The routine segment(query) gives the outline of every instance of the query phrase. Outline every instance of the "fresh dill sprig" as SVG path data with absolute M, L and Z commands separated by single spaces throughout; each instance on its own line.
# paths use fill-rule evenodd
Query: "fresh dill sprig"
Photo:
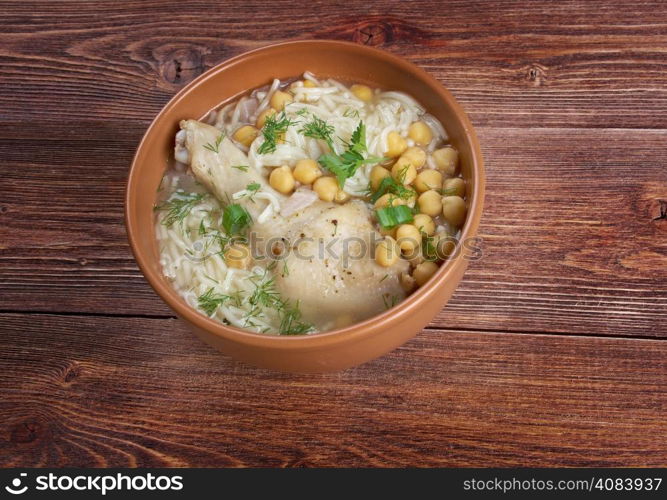
M 320 118 L 313 115 L 311 121 L 303 125 L 299 131 L 299 133 L 307 137 L 323 140 L 328 144 L 331 151 L 333 151 L 333 135 L 335 131 L 334 127 L 328 124 Z
M 301 312 L 299 308 L 299 302 L 298 300 L 294 306 L 290 306 L 289 303 L 285 303 L 283 310 L 282 309 L 281 321 L 279 328 L 279 333 L 282 335 L 303 335 L 314 331 L 314 326 L 301 320 Z
M 286 115 L 283 110 L 279 115 L 275 114 L 267 117 L 262 132 L 264 140 L 257 150 L 259 154 L 266 154 L 275 152 L 277 142 L 290 126 L 294 124 Z
M 381 162 L 385 158 L 372 157 L 364 158 L 363 154 L 367 151 L 365 133 L 365 125 L 361 120 L 351 137 L 350 142 L 346 144 L 347 149 L 342 154 L 338 155 L 333 152 L 325 154 L 319 157 L 318 161 L 322 166 L 335 175 L 341 188 L 344 186 L 346 180 L 354 175 L 359 167 L 364 164 Z
M 369 188 L 368 193 L 370 197 L 370 203 L 374 204 L 379 198 L 385 194 L 390 193 L 403 200 L 408 200 L 415 196 L 415 191 L 405 186 L 402 181 L 406 173 L 402 170 L 399 174 L 399 181 L 396 180 L 391 176 L 383 178 L 379 185 L 377 190 L 374 192 Z
M 182 223 L 183 221 L 189 214 L 196 204 L 200 202 L 206 195 L 202 193 L 187 193 L 176 192 L 168 200 L 154 208 L 154 210 L 163 211 L 167 212 L 162 221 L 162 224 L 170 228 L 174 223 L 178 222 Z
M 275 309 L 279 311 L 283 309 L 285 304 L 275 286 L 275 278 L 266 279 L 266 273 L 263 275 L 257 275 L 247 278 L 255 285 L 255 289 L 247 301 L 253 306 L 260 305 L 264 307 Z
M 218 138 L 216 139 L 214 144 L 208 143 L 204 145 L 204 148 L 208 150 L 217 154 L 219 154 L 219 147 L 221 143 L 225 136 L 225 132 L 222 132 Z
M 247 165 L 231 165 L 231 168 L 237 169 L 243 172 L 248 172 L 249 166 Z
M 220 306 L 226 301 L 231 299 L 231 297 L 227 295 L 219 294 L 214 294 L 214 287 L 212 287 L 203 294 L 198 297 L 198 306 L 208 315 L 206 316 L 211 316 L 217 309 Z

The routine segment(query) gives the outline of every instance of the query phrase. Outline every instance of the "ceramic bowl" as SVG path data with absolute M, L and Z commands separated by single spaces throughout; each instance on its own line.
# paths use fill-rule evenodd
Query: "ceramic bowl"
M 173 155 L 174 136 L 182 119 L 202 117 L 210 110 L 276 78 L 284 79 L 297 76 L 308 70 L 320 77 L 332 77 L 348 83 L 358 82 L 381 88 L 402 91 L 414 97 L 444 125 L 452 144 L 460 151 L 461 171 L 467 186 L 468 215 L 462 231 L 461 242 L 475 236 L 482 212 L 484 189 L 484 171 L 480 147 L 471 123 L 460 106 L 446 89 L 425 71 L 395 55 L 362 45 L 337 41 L 296 41 L 264 47 L 227 60 L 203 74 L 185 87 L 161 110 L 148 129 L 136 152 L 129 176 L 126 195 L 126 223 L 130 243 L 140 269 L 156 292 L 201 339 L 231 357 L 256 366 L 291 372 L 324 372 L 340 370 L 363 363 L 393 350 L 418 333 L 445 305 L 461 279 L 468 263 L 465 252 L 459 252 L 443 264 L 431 280 L 398 305 L 379 315 L 345 328 L 306 336 L 273 336 L 252 333 L 211 320 L 188 306 L 161 273 L 154 230 L 154 206 L 160 181 Z

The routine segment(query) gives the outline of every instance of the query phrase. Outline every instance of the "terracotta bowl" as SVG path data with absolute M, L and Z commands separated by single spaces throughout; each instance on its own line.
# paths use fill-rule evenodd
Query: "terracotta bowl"
M 148 129 L 137 150 L 129 175 L 126 197 L 126 222 L 129 240 L 138 264 L 148 281 L 158 294 L 201 339 L 231 357 L 258 366 L 289 372 L 323 372 L 334 371 L 357 365 L 387 353 L 417 334 L 442 308 L 453 293 L 465 270 L 468 261 L 463 251 L 444 263 L 433 278 L 404 301 L 383 314 L 346 328 L 305 336 L 275 336 L 255 334 L 215 322 L 190 308 L 162 276 L 154 230 L 154 205 L 161 178 L 172 155 L 174 137 L 181 119 L 202 117 L 210 110 L 276 78 L 284 79 L 300 75 L 307 69 L 320 77 L 333 77 L 346 82 L 359 82 L 380 88 L 403 91 L 413 96 L 444 125 L 452 143 L 460 152 L 462 174 L 467 184 L 468 217 L 462 231 L 462 241 L 475 236 L 482 211 L 484 188 L 483 161 L 478 141 L 469 119 L 450 93 L 425 71 L 394 55 L 362 45 L 335 41 L 298 41 L 269 46 L 232 58 L 205 73 L 181 90 L 161 111 Z

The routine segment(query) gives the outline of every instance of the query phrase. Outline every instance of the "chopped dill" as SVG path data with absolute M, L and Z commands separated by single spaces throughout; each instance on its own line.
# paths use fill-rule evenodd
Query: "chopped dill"
M 211 287 L 203 294 L 198 297 L 198 306 L 210 317 L 217 309 L 220 306 L 226 301 L 231 299 L 231 297 L 227 295 L 219 294 L 214 294 L 214 287 Z
M 208 150 L 217 154 L 219 154 L 219 147 L 221 143 L 225 136 L 225 132 L 222 132 L 218 138 L 216 139 L 214 144 L 208 143 L 204 145 L 204 148 Z
M 284 134 L 293 123 L 286 115 L 283 110 L 279 115 L 275 114 L 267 117 L 262 132 L 264 140 L 257 150 L 259 154 L 266 154 L 275 152 L 277 142 L 282 134 Z
M 335 131 L 334 127 L 328 124 L 323 120 L 313 115 L 311 121 L 303 125 L 299 132 L 301 134 L 307 137 L 323 140 L 328 144 L 330 149 L 333 151 L 333 135 Z
M 279 331 L 280 335 L 303 335 L 314 331 L 314 326 L 301 320 L 301 312 L 299 309 L 299 301 L 297 301 L 295 305 L 291 306 L 287 303 L 285 303 L 280 324 Z
M 155 207 L 154 210 L 163 211 L 167 212 L 162 221 L 163 225 L 170 227 L 177 222 L 182 223 L 185 218 L 189 215 L 191 211 L 205 196 L 205 194 L 199 193 L 184 193 L 176 192 L 165 202 Z
M 204 224 L 204 219 L 201 219 L 198 232 L 199 235 L 205 235 L 207 231 Z
M 388 275 L 390 274 L 385 274 L 381 280 L 378 282 L 381 283 L 390 276 Z
M 231 165 L 231 168 L 237 169 L 243 172 L 248 172 L 249 166 L 247 165 Z
M 369 185 L 368 193 L 370 197 L 370 203 L 374 204 L 381 196 L 388 193 L 392 194 L 401 199 L 406 200 L 414 197 L 415 193 L 412 189 L 405 187 L 400 178 L 404 178 L 405 174 L 402 169 L 399 181 L 390 176 L 383 178 L 375 192 L 372 192 Z
M 284 260 L 282 274 L 281 272 L 282 277 L 285 277 L 289 276 L 289 269 L 287 263 L 287 261 L 285 261 Z

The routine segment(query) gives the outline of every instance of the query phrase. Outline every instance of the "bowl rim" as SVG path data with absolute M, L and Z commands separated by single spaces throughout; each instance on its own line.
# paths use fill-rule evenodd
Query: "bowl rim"
M 319 48 L 338 49 L 360 53 L 382 59 L 408 73 L 416 76 L 430 87 L 453 111 L 462 124 L 466 141 L 470 144 L 472 155 L 472 171 L 475 179 L 468 216 L 461 233 L 459 243 L 477 232 L 482 213 L 485 189 L 485 172 L 480 144 L 469 118 L 461 106 L 447 89 L 434 77 L 421 68 L 397 55 L 372 47 L 351 42 L 335 40 L 298 40 L 271 44 L 248 51 L 228 59 L 211 68 L 180 89 L 156 115 L 144 134 L 133 157 L 126 185 L 125 200 L 125 224 L 131 250 L 142 273 L 156 293 L 179 317 L 184 318 L 195 326 L 224 339 L 248 345 L 275 349 L 304 350 L 318 349 L 378 333 L 401 322 L 410 316 L 434 295 L 458 265 L 466 266 L 461 250 L 456 257 L 443 263 L 431 279 L 397 305 L 377 315 L 346 327 L 308 335 L 292 336 L 262 334 L 248 331 L 210 319 L 189 306 L 182 298 L 149 263 L 151 257 L 142 253 L 136 237 L 139 228 L 134 225 L 129 209 L 138 180 L 137 165 L 139 155 L 163 115 L 188 95 L 191 90 L 229 68 L 265 52 L 304 46 L 312 50 Z

